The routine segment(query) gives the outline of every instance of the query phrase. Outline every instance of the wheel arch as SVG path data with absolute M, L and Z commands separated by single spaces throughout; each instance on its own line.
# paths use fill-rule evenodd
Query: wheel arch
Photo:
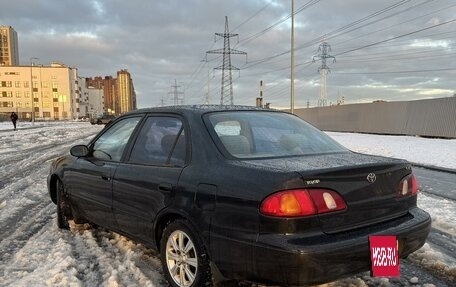
M 161 213 L 158 217 L 155 224 L 154 233 L 155 245 L 158 251 L 160 251 L 160 246 L 163 232 L 168 224 L 176 220 L 181 219 L 186 221 L 192 226 L 190 226 L 193 232 L 200 237 L 200 239 L 203 244 L 210 258 L 210 250 L 205 238 L 201 235 L 201 231 L 193 221 L 192 221 L 190 216 L 181 213 L 173 210 L 169 210 Z
M 50 176 L 49 187 L 49 191 L 51 199 L 54 204 L 57 204 L 57 195 L 56 184 L 58 180 L 61 180 L 59 176 L 55 174 L 52 174 L 51 178 Z

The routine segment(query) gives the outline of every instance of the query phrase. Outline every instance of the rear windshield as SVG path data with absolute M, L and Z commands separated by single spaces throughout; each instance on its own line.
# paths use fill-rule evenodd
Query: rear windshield
M 234 157 L 243 158 L 264 158 L 294 156 L 343 152 L 348 151 L 324 133 L 320 131 L 296 116 L 290 114 L 277 112 L 249 111 L 231 111 L 227 112 L 217 112 L 206 115 L 205 121 L 213 136 L 218 144 L 223 146 L 226 151 Z

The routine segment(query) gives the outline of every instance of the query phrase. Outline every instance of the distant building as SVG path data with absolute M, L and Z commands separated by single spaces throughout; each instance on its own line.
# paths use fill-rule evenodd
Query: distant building
M 18 39 L 16 31 L 10 26 L 0 26 L 0 66 L 19 66 L 19 56 Z
M 113 78 L 112 76 L 106 76 L 104 77 L 98 76 L 86 79 L 86 84 L 96 88 L 103 89 L 104 101 L 104 110 L 106 114 L 110 114 L 119 115 L 136 109 L 137 108 L 135 91 L 130 73 L 126 70 L 121 70 L 117 72 L 117 78 Z
M 10 113 L 15 110 L 20 119 L 31 119 L 32 105 L 36 120 L 51 120 L 74 119 L 84 115 L 84 112 L 80 110 L 80 94 L 79 96 L 77 69 L 69 67 L 59 63 L 53 63 L 49 66 L 38 65 L 26 66 L 0 66 L 0 113 Z
M 101 116 L 106 113 L 104 105 L 104 92 L 103 88 L 96 87 L 92 86 L 88 83 L 86 78 L 79 77 L 79 88 L 82 102 L 85 108 L 85 114 L 91 118 L 95 118 Z
M 118 109 L 121 114 L 131 111 L 136 109 L 136 96 L 133 84 L 130 73 L 126 70 L 121 70 L 117 72 L 117 98 L 119 99 L 118 104 Z

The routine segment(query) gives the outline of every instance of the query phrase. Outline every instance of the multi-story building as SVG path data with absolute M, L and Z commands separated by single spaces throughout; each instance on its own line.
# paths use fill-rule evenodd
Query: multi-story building
M 116 84 L 117 80 L 111 76 L 105 76 L 104 78 L 100 76 L 97 76 L 93 78 L 87 78 L 86 84 L 89 86 L 100 89 L 103 89 L 104 103 L 104 110 L 106 114 L 112 114 L 119 115 L 120 113 L 118 109 L 116 109 L 116 104 L 117 86 Z
M 81 102 L 85 107 L 86 114 L 91 118 L 95 118 L 101 116 L 106 113 L 105 107 L 104 96 L 104 91 L 102 86 L 91 86 L 88 79 L 79 77 L 79 89 L 81 97 Z M 95 84 L 97 82 L 92 82 Z
M 38 65 L 24 66 L 0 66 L 0 113 L 10 113 L 15 111 L 21 119 L 31 119 L 33 106 L 34 118 L 38 120 L 49 120 L 74 119 L 85 115 L 84 111 L 80 111 L 79 103 L 80 99 L 78 84 L 78 72 L 76 68 L 72 68 L 58 63 L 53 63 L 49 66 Z
M 93 78 L 87 78 L 86 81 L 87 85 L 103 89 L 104 95 L 104 106 L 106 114 L 110 114 L 119 115 L 128 112 L 137 108 L 135 91 L 130 73 L 126 70 L 121 70 L 117 72 L 117 79 L 110 76 L 102 77 L 98 76 Z
M 117 110 L 122 114 L 136 109 L 136 96 L 133 84 L 130 73 L 126 70 L 121 70 L 117 72 L 117 82 L 118 102 L 118 106 Z
M 19 66 L 19 57 L 18 40 L 16 31 L 10 26 L 0 26 L 0 66 Z

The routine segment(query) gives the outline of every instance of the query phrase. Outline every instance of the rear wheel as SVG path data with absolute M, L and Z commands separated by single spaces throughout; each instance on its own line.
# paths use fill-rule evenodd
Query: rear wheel
M 200 238 L 193 232 L 189 223 L 184 220 L 175 220 L 166 227 L 163 233 L 161 241 L 161 259 L 166 279 L 171 286 L 176 287 L 186 287 L 213 286 L 212 281 L 208 256 Z
M 56 181 L 57 201 L 57 226 L 62 229 L 69 229 L 69 223 L 68 221 L 71 217 L 71 213 L 69 204 L 65 201 L 64 184 L 59 180 Z

